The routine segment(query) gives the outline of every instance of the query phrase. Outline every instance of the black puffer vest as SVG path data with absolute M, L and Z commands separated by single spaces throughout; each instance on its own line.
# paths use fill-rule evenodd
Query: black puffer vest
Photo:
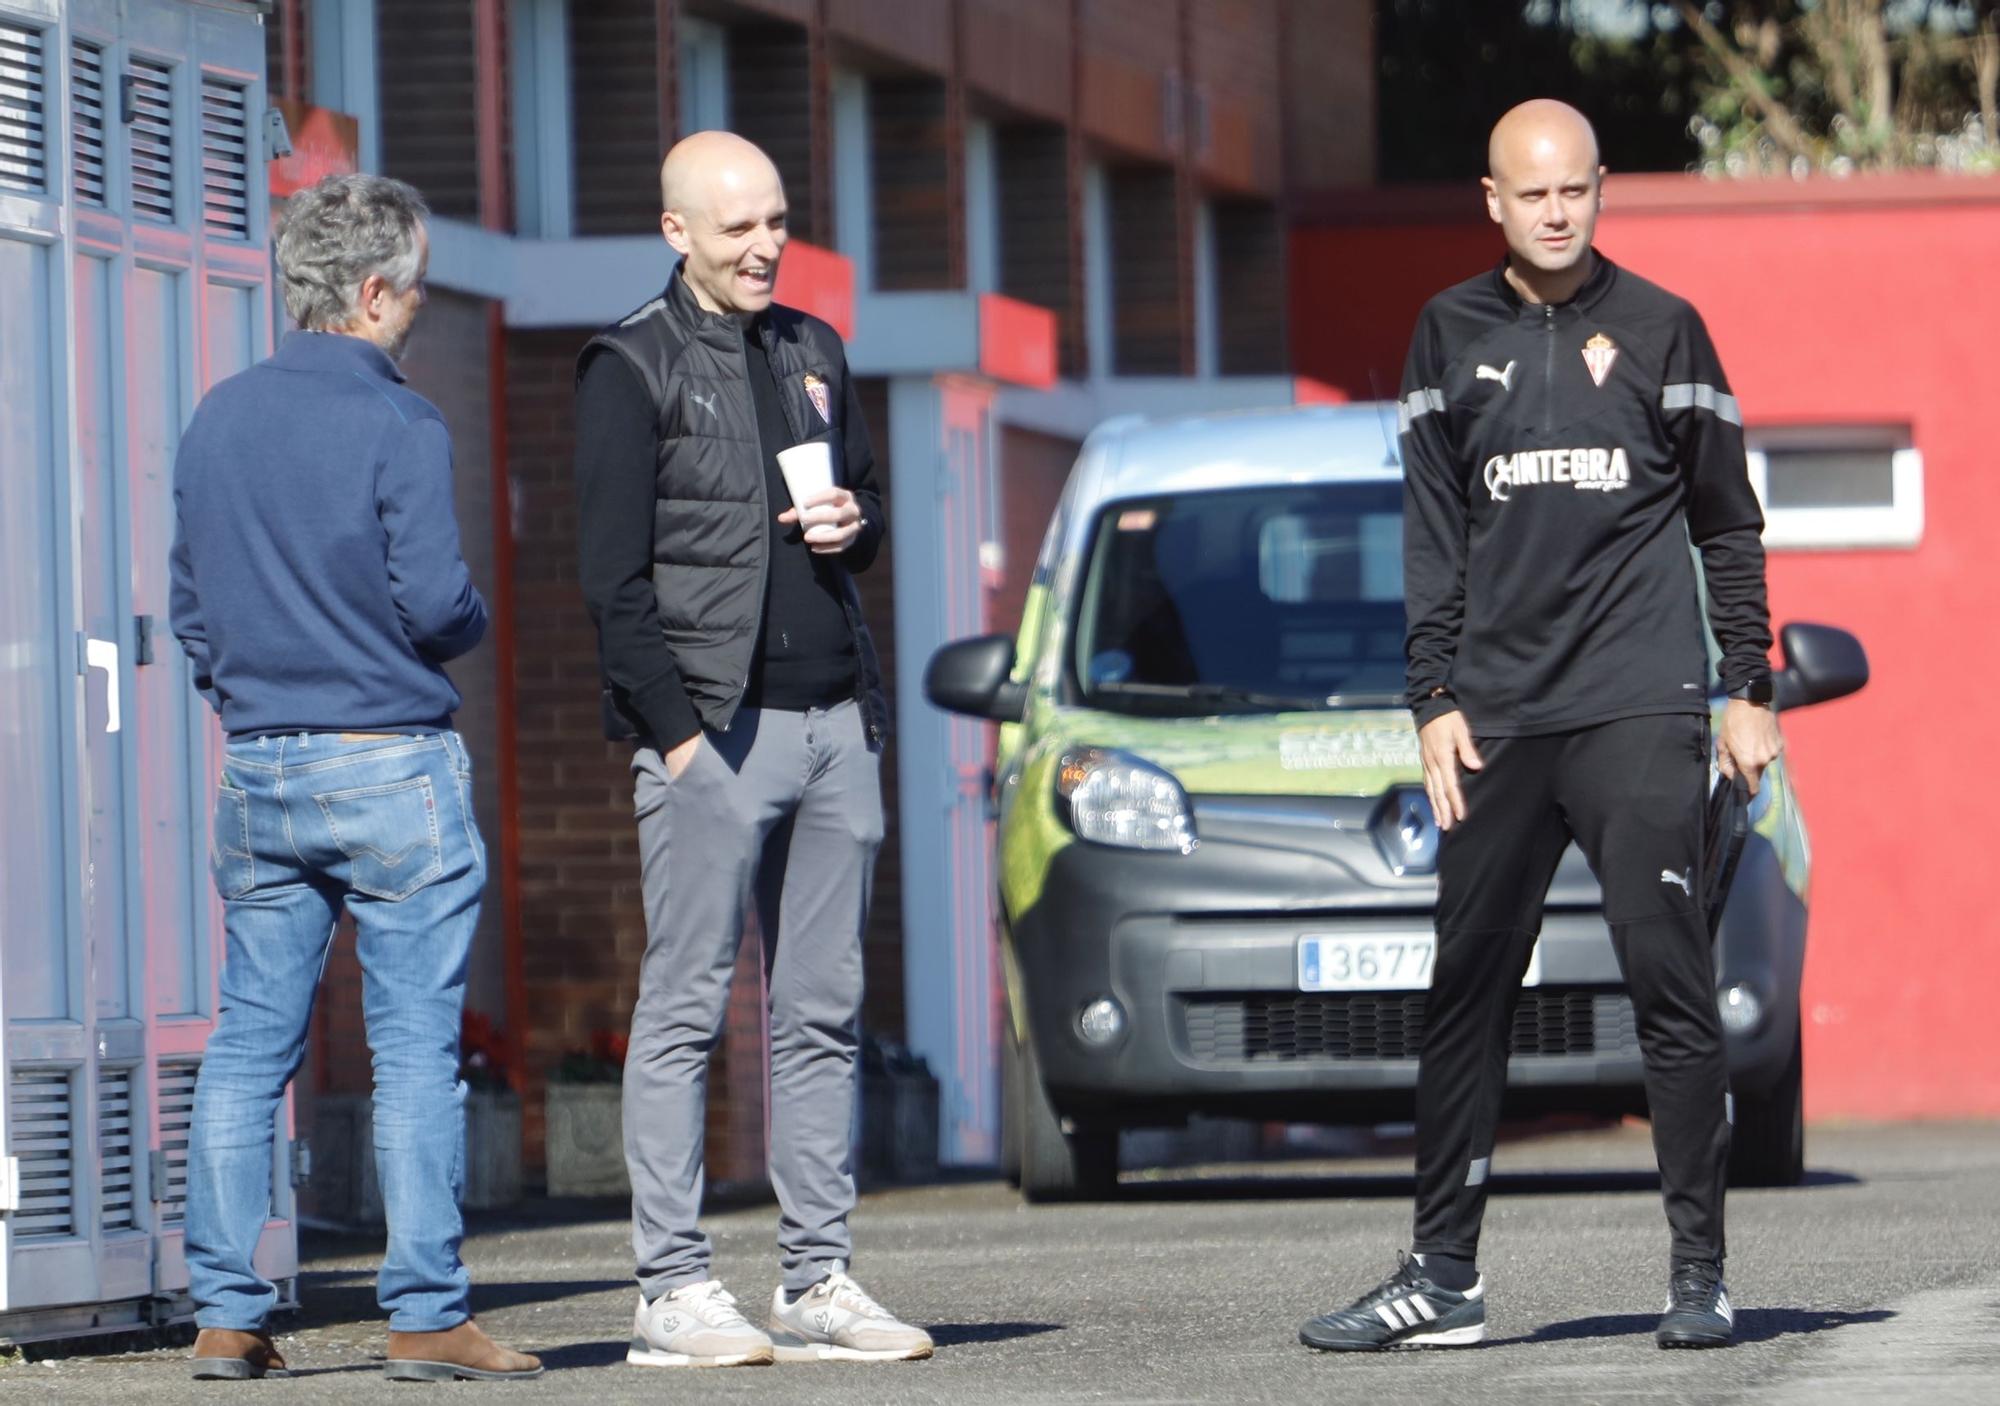
M 769 517 L 787 505 L 767 502 L 762 448 L 747 373 L 742 321 L 701 309 L 677 267 L 664 292 L 591 340 L 579 356 L 578 371 L 599 348 L 614 351 L 632 367 L 655 407 L 657 434 L 652 577 L 661 625 L 688 695 L 706 727 L 726 730 L 737 713 L 755 657 L 768 580 Z M 828 324 L 775 304 L 748 329 L 762 339 L 795 441 L 823 435 L 831 440 L 836 484 L 843 480 L 842 449 L 847 367 L 839 336 Z M 852 576 L 839 567 L 843 603 L 856 645 L 860 703 L 871 739 L 886 741 L 889 716 L 879 665 Z M 614 739 L 639 735 L 638 719 L 606 681 L 606 727 Z M 824 380 L 836 423 L 825 431 L 804 387 L 808 371 Z

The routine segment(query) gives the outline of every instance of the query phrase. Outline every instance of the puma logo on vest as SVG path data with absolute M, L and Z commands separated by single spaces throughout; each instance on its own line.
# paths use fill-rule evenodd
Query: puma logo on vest
M 689 398 L 691 402 L 708 411 L 712 418 L 719 419 L 719 413 L 716 408 L 715 402 L 717 393 L 711 392 L 706 398 L 689 392 Z

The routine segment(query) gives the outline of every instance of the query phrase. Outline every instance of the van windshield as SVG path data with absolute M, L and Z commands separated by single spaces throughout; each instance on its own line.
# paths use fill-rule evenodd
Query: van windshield
M 1207 491 L 1126 500 L 1107 505 L 1095 524 L 1073 638 L 1071 685 L 1089 706 L 1123 712 L 1174 716 L 1398 706 L 1404 683 L 1401 484 L 1389 481 Z

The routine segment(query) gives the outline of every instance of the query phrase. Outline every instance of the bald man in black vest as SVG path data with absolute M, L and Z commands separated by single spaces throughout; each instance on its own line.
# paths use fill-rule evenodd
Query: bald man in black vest
M 599 635 L 607 734 L 631 740 L 648 931 L 623 1090 L 640 1298 L 628 1361 L 647 1366 L 752 1365 L 776 1360 L 913 1359 L 931 1355 L 929 1335 L 894 1319 L 850 1277 L 848 1218 L 856 1199 L 848 1146 L 856 1086 L 863 933 L 883 823 L 879 767 L 890 715 L 854 580 L 876 557 L 885 528 L 873 457 L 840 337 L 827 323 L 772 301 L 786 234 L 786 201 L 777 170 L 759 148 L 727 132 L 701 132 L 675 145 L 662 166 L 662 234 L 679 259 L 664 291 L 586 345 L 578 364 L 577 455 L 581 584 Z M 783 1276 L 764 1332 L 746 1321 L 710 1270 L 711 1244 L 699 1228 L 708 1057 L 722 1033 L 737 948 L 753 903 L 759 919 L 771 1005 L 771 1179 L 779 1200 Z M 793 500 L 779 455 L 817 459 L 824 479 Z

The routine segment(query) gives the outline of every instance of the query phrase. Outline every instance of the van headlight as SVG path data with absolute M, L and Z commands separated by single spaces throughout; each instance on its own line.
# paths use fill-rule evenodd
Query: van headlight
M 1058 806 L 1079 838 L 1102 844 L 1145 850 L 1191 853 L 1198 843 L 1186 794 L 1172 774 L 1128 754 L 1094 747 L 1062 754 L 1055 779 Z

